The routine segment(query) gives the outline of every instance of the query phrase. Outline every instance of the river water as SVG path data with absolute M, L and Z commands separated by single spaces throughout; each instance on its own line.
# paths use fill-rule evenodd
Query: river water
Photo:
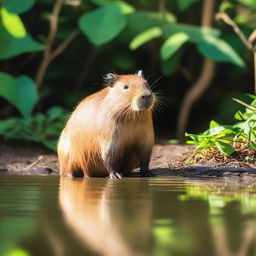
M 203 256 L 209 255 L 224 256 L 239 256 L 256 255 L 256 178 L 242 177 L 214 179 L 190 180 L 166 177 L 148 178 L 127 178 L 120 180 L 113 180 L 101 178 L 80 179 L 62 178 L 55 176 L 25 176 L 3 175 L 0 178 L 0 256 L 86 256 L 98 255 L 115 256 L 140 256 L 147 255 L 152 256 L 190 255 Z

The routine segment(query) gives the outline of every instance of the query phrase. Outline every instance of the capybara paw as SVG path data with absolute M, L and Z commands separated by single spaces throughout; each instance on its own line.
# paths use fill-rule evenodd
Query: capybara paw
M 155 175 L 155 174 L 148 170 L 145 171 L 141 170 L 140 172 L 140 176 L 143 177 L 154 177 Z
M 113 172 L 109 174 L 109 178 L 112 179 L 122 179 L 123 177 L 123 175 L 117 172 Z

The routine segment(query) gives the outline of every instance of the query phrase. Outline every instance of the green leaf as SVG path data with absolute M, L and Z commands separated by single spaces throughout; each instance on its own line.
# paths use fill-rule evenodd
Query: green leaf
M 177 3 L 179 10 L 184 11 L 188 9 L 190 7 L 197 2 L 199 2 L 199 0 L 178 0 Z
M 249 7 L 253 9 L 256 9 L 256 1 L 254 0 L 237 0 L 237 2 L 238 2 Z
M 228 62 L 236 65 L 240 67 L 244 67 L 245 66 L 244 62 L 241 58 L 233 49 L 228 43 L 221 39 L 213 36 L 209 34 L 208 34 L 203 37 L 203 39 L 198 44 L 198 51 L 206 57 L 215 61 Z
M 256 144 L 252 142 L 248 142 L 248 146 L 255 151 L 256 151 Z
M 247 94 L 249 97 L 255 100 L 256 100 L 256 95 L 251 94 Z
M 235 119 L 240 121 L 244 119 L 243 117 L 243 113 L 242 115 L 241 111 L 237 111 L 234 116 Z
M 125 15 L 133 13 L 135 10 L 135 8 L 131 5 L 125 2 L 121 1 L 117 1 L 116 3 L 115 1 L 115 6 L 116 4 L 119 8 L 121 12 L 121 13 Z
M 27 118 L 31 116 L 31 113 L 34 107 L 38 100 L 38 96 L 35 84 L 33 80 L 26 76 L 21 76 L 15 79 L 15 78 L 5 73 L 0 72 L 0 95 L 10 102 L 12 104 L 20 111 L 23 116 Z
M 137 35 L 131 42 L 129 46 L 131 50 L 135 50 L 144 44 L 153 39 L 161 36 L 162 35 L 162 31 L 161 28 L 157 27 L 153 27 Z
M 121 10 L 122 14 L 129 14 L 134 12 L 135 10 L 133 6 L 125 2 L 121 1 L 117 1 L 101 0 L 90 0 L 95 4 L 101 6 L 105 6 L 113 4 L 117 5 Z
M 164 43 L 160 51 L 162 60 L 166 60 L 172 56 L 183 44 L 189 40 L 189 36 L 186 33 L 180 32 L 170 36 Z
M 29 252 L 28 252 L 25 250 L 20 248 L 17 248 L 13 249 L 4 255 L 7 256 L 30 256 Z
M 219 127 L 220 126 L 219 123 L 215 122 L 217 121 L 212 120 L 210 123 L 209 127 L 212 128 Z
M 0 123 L 0 134 L 5 134 L 7 130 L 8 130 L 16 126 L 17 122 L 18 121 L 14 118 L 9 118 L 11 119 L 1 120 Z
M 92 43 L 99 46 L 108 42 L 115 38 L 122 30 L 126 24 L 126 20 L 120 8 L 114 4 L 110 4 L 112 5 L 107 5 L 98 9 L 84 14 L 79 20 L 79 25 L 82 31 L 88 38 Z
M 226 129 L 224 128 L 226 127 L 220 126 L 216 127 L 214 127 L 207 130 L 203 133 L 203 135 L 208 136 L 214 136 L 218 134 L 220 132 Z
M 229 9 L 235 8 L 234 7 L 234 3 L 233 3 L 226 1 L 224 2 L 222 2 L 219 7 L 220 12 L 225 12 Z
M 230 144 L 223 142 L 220 141 L 216 141 L 216 146 L 220 152 L 221 151 L 224 154 L 228 156 L 232 154 L 235 150 L 234 149 Z
M 41 44 L 35 41 L 28 35 L 24 37 L 20 38 L 14 37 L 9 34 L 0 23 L 0 59 L 5 59 L 19 55 L 25 53 L 43 50 L 44 46 Z
M 26 35 L 26 30 L 19 16 L 18 15 L 9 13 L 7 9 L 3 7 L 2 9 L 1 7 L 1 14 L 2 22 L 7 31 L 14 37 L 25 37 Z
M 139 11 L 135 11 L 137 12 L 127 15 L 127 25 L 123 34 L 122 32 L 122 38 L 124 38 L 128 41 L 131 41 L 139 34 L 154 27 L 160 27 L 162 30 L 163 24 L 173 24 L 176 20 L 175 21 L 175 16 L 172 14 L 167 12 L 163 20 L 158 12 Z
M 179 23 L 174 23 L 170 24 L 167 24 L 163 26 L 164 36 L 166 38 L 170 37 L 170 35 L 174 35 L 173 34 L 182 32 L 188 35 L 191 42 L 198 43 L 203 40 L 205 36 L 210 35 L 208 36 L 219 37 L 221 33 L 222 32 L 218 29 L 214 28 L 215 29 L 211 28 L 204 27 L 204 28 L 192 25 L 185 24 Z
M 3 0 L 3 6 L 11 13 L 18 13 L 18 14 L 26 12 L 28 10 L 34 5 L 35 1 L 36 0 Z
M 63 109 L 60 107 L 56 106 L 51 108 L 47 111 L 47 115 L 50 121 L 52 121 L 62 116 L 64 113 Z

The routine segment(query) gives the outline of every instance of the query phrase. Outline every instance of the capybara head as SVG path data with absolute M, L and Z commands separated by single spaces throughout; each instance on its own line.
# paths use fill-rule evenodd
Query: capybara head
M 123 105 L 134 111 L 139 111 L 152 108 L 155 100 L 155 96 L 148 84 L 143 75 L 141 70 L 134 75 L 119 75 L 111 73 L 106 74 L 103 78 L 104 80 L 104 84 L 109 87 L 109 94 L 111 94 L 111 97 L 115 98 L 115 101 L 118 100 L 122 101 Z

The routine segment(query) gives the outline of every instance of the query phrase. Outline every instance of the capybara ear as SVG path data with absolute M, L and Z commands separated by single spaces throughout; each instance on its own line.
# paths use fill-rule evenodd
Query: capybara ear
M 136 75 L 142 77 L 143 77 L 143 71 L 142 70 L 138 70 L 140 71 L 136 72 Z
M 112 87 L 117 80 L 118 79 L 118 75 L 117 75 L 113 73 L 107 73 L 109 74 L 105 74 L 103 77 L 103 81 L 105 86 L 110 86 Z

